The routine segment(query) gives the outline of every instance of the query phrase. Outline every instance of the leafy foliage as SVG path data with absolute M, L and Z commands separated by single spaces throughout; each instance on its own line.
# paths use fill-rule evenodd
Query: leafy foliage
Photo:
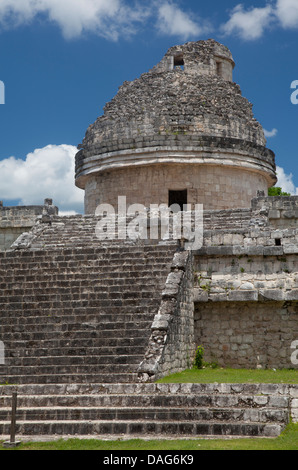
M 278 187 L 272 187 L 268 189 L 268 196 L 291 196 L 291 194 L 286 192 L 284 192 L 283 193 L 282 188 Z
M 195 354 L 194 365 L 194 367 L 198 369 L 202 369 L 202 368 L 204 364 L 203 359 L 204 353 L 204 349 L 202 345 L 198 346 Z

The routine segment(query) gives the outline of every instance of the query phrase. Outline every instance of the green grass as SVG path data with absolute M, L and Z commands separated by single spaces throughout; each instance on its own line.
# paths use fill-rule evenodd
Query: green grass
M 298 370 L 287 369 L 277 370 L 259 370 L 237 369 L 227 369 L 206 367 L 202 369 L 188 369 L 182 372 L 170 375 L 159 380 L 158 383 L 215 383 L 213 382 L 222 383 L 279 383 L 298 384 Z

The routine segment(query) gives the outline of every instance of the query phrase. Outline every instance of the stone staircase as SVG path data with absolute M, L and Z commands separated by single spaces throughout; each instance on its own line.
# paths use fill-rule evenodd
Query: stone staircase
M 34 440 L 77 437 L 105 439 L 148 438 L 160 438 L 169 439 L 173 438 L 240 437 L 277 437 L 289 421 L 289 396 L 279 386 L 262 384 L 150 384 L 68 384 L 5 386 L 0 387 L 0 439 L 9 437 L 10 427 L 11 394 L 17 387 L 18 395 L 17 420 L 17 438 L 23 440 Z
M 99 240 L 97 228 L 98 224 L 103 221 L 102 217 L 89 215 L 79 215 L 63 217 L 53 215 L 48 221 L 47 215 L 44 222 L 40 220 L 29 233 L 25 233 L 12 245 L 11 250 L 55 250 L 58 248 L 80 248 L 88 246 L 110 246 L 114 244 L 131 245 L 136 245 L 136 240 L 128 237 L 128 228 L 135 218 L 128 216 L 124 219 L 115 215 L 115 221 L 107 223 L 105 229 L 105 238 Z M 244 233 L 249 230 L 251 221 L 253 214 L 251 209 L 237 209 L 233 210 L 214 210 L 204 211 L 203 220 L 203 226 L 205 234 L 210 231 Z M 169 228 L 168 239 L 163 240 L 155 238 L 157 234 L 161 235 L 160 218 L 148 215 L 147 220 L 143 222 L 147 227 L 147 234 L 146 230 L 140 233 L 136 230 L 134 234 L 137 237 L 145 236 L 141 242 L 146 245 L 163 244 L 173 244 L 177 246 L 178 241 L 173 235 L 173 220 L 170 215 L 168 230 Z M 195 229 L 195 217 L 193 212 L 191 218 L 191 226 L 193 232 Z M 124 236 L 122 232 L 124 226 L 125 227 Z M 163 236 L 166 227 L 163 227 Z M 163 221 L 163 225 L 167 222 Z
M 108 247 L 114 245 L 136 246 L 136 244 L 151 245 L 172 244 L 177 246 L 178 241 L 170 235 L 167 240 L 162 241 L 160 236 L 161 232 L 160 226 L 158 229 L 159 219 L 152 216 L 154 220 L 150 222 L 150 218 L 145 216 L 140 223 L 142 225 L 141 229 L 133 216 L 122 217 L 115 214 L 115 219 L 110 220 L 100 216 L 88 215 L 82 215 L 66 216 L 62 217 L 53 215 L 52 217 L 44 216 L 40 218 L 30 232 L 22 234 L 11 247 L 9 251 L 26 250 L 34 251 L 38 250 L 54 250 L 64 248 L 80 248 L 88 246 L 103 246 Z M 150 228 L 151 223 L 153 227 L 152 232 Z M 169 229 L 171 234 L 171 223 L 169 223 L 170 227 Z
M 208 210 L 204 211 L 204 232 L 209 230 L 214 231 L 227 231 L 231 230 L 244 231 L 248 230 L 250 226 L 250 222 L 253 214 L 251 209 L 235 209 L 231 210 Z
M 0 404 L 0 439 L 7 439 L 10 432 L 11 396 L 14 389 L 18 390 L 17 433 L 23 439 L 48 439 L 79 436 L 113 439 L 133 437 L 146 438 L 176 438 L 262 436 L 273 437 L 279 435 L 289 421 L 289 397 L 273 386 L 230 384 L 170 384 L 138 383 L 137 371 L 147 349 L 153 320 L 159 308 L 166 279 L 173 266 L 173 258 L 177 248 L 177 241 L 98 240 L 95 234 L 96 218 L 87 215 L 63 218 L 53 217 L 51 221 L 38 224 L 6 253 L 0 253 L 0 340 L 5 344 L 5 365 L 0 365 L 0 385 Z M 230 226 L 248 223 L 249 214 L 240 210 L 236 223 L 231 216 Z M 206 215 L 207 229 L 214 228 L 221 218 L 219 214 Z
M 112 244 L 107 246 L 72 248 L 62 248 L 54 250 L 9 252 L 0 254 L 0 283 L 1 287 L 0 304 L 1 313 L 0 340 L 5 344 L 5 365 L 0 365 L 0 383 L 26 384 L 33 383 L 131 382 L 137 380 L 137 368 L 144 356 L 151 331 L 150 327 L 159 307 L 161 295 L 176 249 L 176 245 L 129 246 Z

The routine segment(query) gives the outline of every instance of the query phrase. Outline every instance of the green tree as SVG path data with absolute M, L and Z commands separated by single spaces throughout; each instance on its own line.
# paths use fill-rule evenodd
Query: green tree
M 278 187 L 272 187 L 268 189 L 268 196 L 291 196 L 291 194 L 286 192 L 284 192 L 283 193 L 282 188 Z

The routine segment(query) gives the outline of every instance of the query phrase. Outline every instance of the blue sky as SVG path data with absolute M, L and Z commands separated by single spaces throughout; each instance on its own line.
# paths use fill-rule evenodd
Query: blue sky
M 5 84 L 5 104 L 0 104 L 0 198 L 6 205 L 29 204 L 41 204 L 46 197 L 51 197 L 63 212 L 83 212 L 83 192 L 74 186 L 74 156 L 87 128 L 103 111 L 103 107 L 117 92 L 119 86 L 126 80 L 133 80 L 159 62 L 170 46 L 190 41 L 213 38 L 229 47 L 235 60 L 234 81 L 240 85 L 243 95 L 253 103 L 254 114 L 268 134 L 267 146 L 275 152 L 280 186 L 296 195 L 298 184 L 297 136 L 298 132 L 298 105 L 291 103 L 291 83 L 298 79 L 297 51 L 298 37 L 298 0 L 247 1 L 189 0 L 130 1 L 124 0 L 0 0 L 0 80 Z

